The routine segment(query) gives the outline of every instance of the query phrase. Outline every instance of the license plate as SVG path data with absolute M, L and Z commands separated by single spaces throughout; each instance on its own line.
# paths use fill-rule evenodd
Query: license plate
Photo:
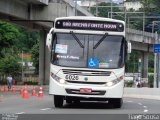
M 90 88 L 80 88 L 80 93 L 91 93 L 92 91 L 92 89 Z

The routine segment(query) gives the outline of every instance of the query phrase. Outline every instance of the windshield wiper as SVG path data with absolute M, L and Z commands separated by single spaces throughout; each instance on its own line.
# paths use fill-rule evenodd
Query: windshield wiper
M 75 39 L 77 41 L 81 48 L 84 48 L 84 46 L 77 37 L 73 31 L 70 31 L 70 32 Z
M 105 33 L 103 36 L 97 43 L 93 48 L 94 49 L 96 49 L 100 44 L 106 37 L 108 34 L 109 33 Z

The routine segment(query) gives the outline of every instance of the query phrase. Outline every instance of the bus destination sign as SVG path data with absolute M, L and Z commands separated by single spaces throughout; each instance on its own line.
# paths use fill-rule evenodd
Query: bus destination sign
M 124 30 L 124 25 L 122 23 L 116 22 L 99 21 L 83 20 L 57 20 L 55 26 L 58 29 L 71 29 L 86 30 L 95 30 L 108 31 L 123 32 Z

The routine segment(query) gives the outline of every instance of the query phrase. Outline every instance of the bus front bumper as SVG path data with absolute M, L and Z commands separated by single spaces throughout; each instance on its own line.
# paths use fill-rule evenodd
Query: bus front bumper
M 77 97 L 92 98 L 121 98 L 123 97 L 123 93 L 124 81 L 122 81 L 118 83 L 111 87 L 91 85 L 83 85 L 77 84 L 71 85 L 65 84 L 61 84 L 56 81 L 55 82 L 52 78 L 50 81 L 49 88 L 49 94 L 65 96 Z

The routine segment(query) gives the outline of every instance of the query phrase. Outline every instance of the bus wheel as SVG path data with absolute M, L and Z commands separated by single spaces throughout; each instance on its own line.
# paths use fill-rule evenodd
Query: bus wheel
M 58 107 L 59 108 L 63 106 L 63 100 L 64 100 L 63 96 L 55 95 L 54 96 L 54 103 L 55 107 Z
M 115 99 L 111 99 L 111 102 L 115 108 L 121 108 L 121 107 L 123 103 L 123 99 L 121 98 L 113 98 Z
M 72 99 L 70 97 L 66 97 L 66 103 L 71 104 L 72 103 Z

